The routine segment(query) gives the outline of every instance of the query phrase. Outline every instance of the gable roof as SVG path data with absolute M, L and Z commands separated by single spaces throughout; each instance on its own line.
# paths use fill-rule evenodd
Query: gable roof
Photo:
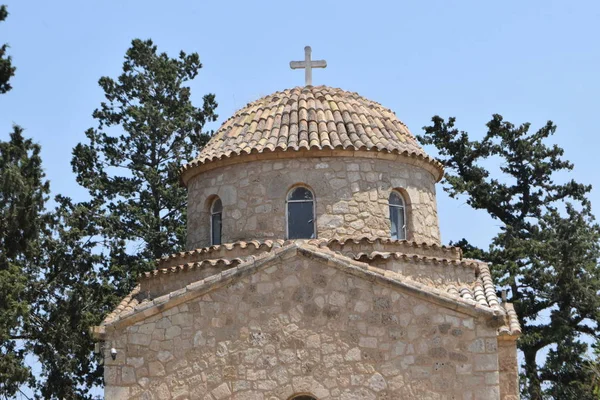
M 485 265 L 481 287 L 481 293 L 472 298 L 446 290 L 431 287 L 410 279 L 396 272 L 380 269 L 355 260 L 325 248 L 320 248 L 305 242 L 297 241 L 258 256 L 250 256 L 243 262 L 219 273 L 189 284 L 179 289 L 152 299 L 139 299 L 142 294 L 139 286 L 119 304 L 116 310 L 107 317 L 100 327 L 96 327 L 93 333 L 95 337 L 102 338 L 106 330 L 130 325 L 156 314 L 227 285 L 292 257 L 303 257 L 311 259 L 354 276 L 404 292 L 426 301 L 473 316 L 486 316 L 502 323 L 506 316 L 506 310 L 500 306 L 491 282 L 491 274 Z

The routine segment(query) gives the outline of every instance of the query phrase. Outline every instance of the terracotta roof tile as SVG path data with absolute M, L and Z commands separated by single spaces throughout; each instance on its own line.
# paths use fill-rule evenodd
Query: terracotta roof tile
M 220 266 L 224 268 L 233 267 L 244 261 L 240 258 L 225 259 L 221 258 L 222 259 L 206 259 L 199 261 L 165 267 L 142 273 L 140 278 L 153 278 L 153 277 L 171 273 L 176 273 L 184 271 L 189 271 L 195 269 L 199 269 L 211 266 Z
M 508 303 L 504 305 L 508 315 L 508 321 L 509 321 L 508 325 L 510 330 L 510 334 L 513 335 L 520 335 L 522 332 L 521 326 L 519 322 L 517 314 L 512 303 Z
M 157 260 L 158 269 L 171 267 L 194 262 L 198 262 L 207 259 L 243 258 L 260 252 L 265 252 L 283 246 L 286 242 L 283 240 L 275 240 L 255 241 L 241 241 L 192 250 L 169 255 Z
M 125 297 L 124 297 L 117 307 L 109 314 L 105 318 L 103 324 L 109 323 L 118 317 L 118 316 L 126 311 L 132 310 L 138 303 L 138 301 L 135 297 L 140 293 L 140 285 L 138 285 Z
M 334 239 L 328 240 L 321 240 L 318 245 L 322 247 L 326 246 L 337 252 L 358 254 L 368 248 L 370 252 L 387 252 L 413 254 L 452 260 L 462 260 L 462 250 L 458 247 L 441 246 L 436 244 L 412 242 L 404 240 L 397 240 L 386 238 L 359 237 L 359 238 Z
M 463 260 L 443 258 L 423 256 L 417 254 L 413 254 L 400 252 L 389 252 L 372 251 L 368 252 L 362 252 L 354 254 L 349 252 L 343 252 L 347 256 L 363 262 L 367 262 L 380 259 L 381 260 L 396 259 L 398 260 L 411 261 L 422 264 L 435 264 L 466 267 L 476 269 L 478 268 L 478 264 L 470 260 Z
M 445 264 L 462 263 L 462 254 L 460 248 L 454 247 L 441 246 L 434 244 L 411 242 L 386 238 L 375 238 L 363 237 L 361 238 L 350 238 L 342 240 L 334 239 L 329 240 L 321 239 L 310 239 L 307 243 L 323 248 L 327 248 L 358 260 L 365 259 L 372 260 L 378 258 L 390 257 L 389 253 L 397 258 L 402 257 L 423 256 L 424 261 Z M 262 241 L 254 240 L 252 241 L 241 241 L 176 253 L 161 258 L 157 260 L 158 269 L 211 259 L 244 258 L 250 255 L 271 251 L 290 243 L 290 241 L 280 240 L 270 240 Z M 472 261 L 461 264 L 464 266 L 476 264 Z M 365 251 L 363 246 L 367 246 L 371 251 Z

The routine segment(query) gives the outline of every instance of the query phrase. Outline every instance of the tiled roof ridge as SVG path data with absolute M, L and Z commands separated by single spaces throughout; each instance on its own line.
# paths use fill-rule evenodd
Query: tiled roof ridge
M 483 291 L 487 301 L 492 307 L 499 307 L 500 303 L 496 293 L 495 285 L 494 285 L 490 270 L 487 263 L 479 262 L 479 278 L 481 279 Z
M 461 284 L 459 282 L 446 285 L 445 286 L 447 292 L 453 295 L 472 300 L 476 302 L 481 305 L 489 307 L 495 307 L 488 303 L 488 300 L 484 294 L 481 278 L 478 278 L 474 281 L 469 284 L 465 283 Z
M 174 273 L 211 266 L 233 267 L 249 260 L 258 260 L 268 256 L 275 249 L 285 247 L 291 244 L 302 243 L 318 248 L 322 252 L 333 254 L 350 260 L 355 263 L 370 265 L 362 260 L 366 258 L 370 261 L 377 259 L 377 258 L 384 259 L 394 258 L 417 263 L 427 263 L 451 266 L 460 266 L 466 268 L 472 268 L 480 275 L 480 264 L 475 260 L 457 260 L 435 257 L 431 257 L 398 252 L 382 252 L 378 251 L 357 253 L 342 253 L 327 247 L 327 240 L 317 239 L 305 240 L 296 241 L 282 241 L 282 246 L 274 246 L 266 248 L 264 253 L 253 254 L 243 258 L 238 257 L 230 259 L 226 258 L 211 259 L 207 259 L 165 267 L 142 273 L 139 279 L 148 279 L 160 276 L 169 273 Z M 199 254 L 208 247 L 201 249 L 197 249 Z M 183 252 L 178 254 L 195 253 L 195 250 L 190 252 Z
M 487 262 L 477 259 L 465 258 L 464 261 L 476 263 L 477 267 L 477 273 L 478 279 L 481 283 L 482 294 L 486 299 L 488 303 L 496 307 L 500 307 L 500 302 L 496 292 L 496 288 L 494 284 L 492 276 L 491 271 Z
M 263 241 L 259 240 L 239 241 L 209 246 L 171 254 L 156 260 L 158 267 L 166 263 L 180 259 L 184 260 L 195 255 L 207 255 L 224 250 L 231 251 L 253 247 L 256 251 L 261 249 L 270 250 L 274 248 L 285 246 L 293 241 L 291 240 L 277 239 L 273 240 L 269 239 Z M 458 247 L 440 245 L 433 243 L 411 241 L 390 239 L 390 238 L 364 236 L 360 237 L 340 239 L 307 239 L 304 241 L 320 247 L 329 247 L 338 245 L 342 247 L 351 244 L 391 244 L 409 248 L 418 248 L 433 249 L 457 253 L 462 259 L 462 250 Z M 469 260 L 467 261 L 477 262 L 477 260 Z
M 393 239 L 385 237 L 373 237 L 366 236 L 362 237 L 351 237 L 340 239 L 335 238 L 327 240 L 326 246 L 329 247 L 336 245 L 343 247 L 352 244 L 396 244 L 412 248 L 422 248 L 441 249 L 439 250 L 458 253 L 461 260 L 462 258 L 462 250 L 460 247 L 452 246 L 439 245 L 435 243 L 420 242 L 404 240 Z M 470 261 L 477 262 L 477 260 L 465 260 L 466 261 Z
M 118 305 L 112 312 L 107 315 L 102 323 L 104 325 L 115 319 L 125 310 L 129 307 L 133 310 L 131 307 L 131 301 L 140 293 L 141 287 L 139 283 L 128 295 L 124 297 Z
M 206 267 L 222 266 L 225 267 L 239 265 L 246 260 L 239 258 L 228 259 L 224 258 L 220 258 L 218 259 L 208 259 L 166 267 L 164 268 L 159 268 L 140 274 L 140 279 L 148 279 L 157 276 L 169 273 L 173 273 Z
M 500 307 L 490 305 L 486 302 L 477 301 L 474 297 L 471 289 L 466 285 L 462 285 L 458 288 L 452 284 L 440 288 L 420 282 L 402 274 L 402 273 L 394 271 L 382 269 L 375 267 L 370 267 L 370 270 L 377 272 L 396 279 L 401 279 L 406 282 L 410 282 L 414 285 L 421 287 L 425 287 L 433 293 L 444 296 L 461 300 L 472 306 L 479 307 L 483 307 L 497 311 L 502 312 Z
M 470 284 L 457 282 L 456 284 L 442 285 L 446 288 L 446 292 L 454 296 L 474 302 L 482 306 L 498 309 L 500 308 L 500 302 L 496 294 L 495 289 L 489 268 L 487 264 L 479 260 L 471 259 L 451 260 L 415 255 L 400 253 L 388 253 L 375 251 L 369 254 L 365 253 L 356 255 L 350 254 L 345 254 L 353 257 L 358 260 L 365 256 L 370 260 L 378 258 L 388 259 L 392 257 L 409 261 L 440 264 L 445 265 L 455 265 L 474 269 L 476 272 L 476 280 Z M 399 276 L 404 276 L 402 273 L 385 269 L 380 269 L 389 273 L 396 274 Z M 424 284 L 432 289 L 436 286 Z M 378 267 L 369 266 L 373 269 Z M 407 277 L 410 281 L 415 280 Z
M 499 331 L 500 335 L 506 335 L 517 336 L 521 335 L 522 331 L 521 325 L 520 325 L 517 314 L 512 303 L 504 303 L 503 305 L 506 311 L 507 315 L 507 324 L 501 327 Z
M 500 301 L 496 293 L 496 288 L 493 281 L 491 272 L 487 263 L 482 261 L 468 258 L 457 260 L 436 259 L 435 257 L 426 257 L 415 255 L 408 255 L 400 253 L 398 255 L 391 253 L 387 257 L 401 258 L 417 262 L 426 262 L 439 263 L 445 265 L 460 265 L 464 267 L 473 268 L 476 272 L 476 280 L 470 286 L 465 283 L 456 285 L 452 284 L 448 285 L 446 291 L 455 296 L 473 301 L 480 305 L 496 309 L 500 308 Z M 373 252 L 370 257 L 373 259 L 387 256 L 379 252 Z

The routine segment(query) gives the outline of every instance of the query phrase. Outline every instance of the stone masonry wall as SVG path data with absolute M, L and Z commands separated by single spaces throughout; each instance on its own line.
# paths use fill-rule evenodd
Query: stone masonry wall
M 392 189 L 402 189 L 407 207 L 407 229 L 408 239 L 420 242 L 440 243 L 440 239 L 435 194 L 435 178 L 428 172 L 413 165 L 385 160 L 362 158 L 338 157 L 334 158 L 305 158 L 257 161 L 229 166 L 205 172 L 194 178 L 188 183 L 188 249 L 210 246 L 210 226 L 209 209 L 211 200 L 215 195 L 221 198 L 223 205 L 223 220 L 222 241 L 284 239 L 286 232 L 285 202 L 288 191 L 294 185 L 303 184 L 312 189 L 316 197 L 317 233 L 319 238 L 338 238 L 364 236 L 390 237 L 388 198 Z
M 486 326 L 485 322 L 405 294 L 392 287 L 383 286 L 306 258 L 295 256 L 200 297 L 152 316 L 143 321 L 110 334 L 107 340 L 105 359 L 106 399 L 205 399 L 284 400 L 296 393 L 310 393 L 320 400 L 428 399 L 495 400 L 500 399 L 499 386 L 498 343 L 495 329 Z M 115 361 L 110 358 L 110 346 L 118 350 Z
M 498 341 L 500 381 L 500 390 L 501 400 L 517 400 L 520 398 L 519 377 L 516 340 L 509 337 Z

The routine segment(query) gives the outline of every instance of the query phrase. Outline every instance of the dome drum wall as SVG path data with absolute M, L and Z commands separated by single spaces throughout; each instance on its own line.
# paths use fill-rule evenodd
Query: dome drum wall
M 210 246 L 210 199 L 217 195 L 223 203 L 222 243 L 247 240 L 286 239 L 286 195 L 294 185 L 304 185 L 313 191 L 316 203 L 317 237 L 326 239 L 363 236 L 378 237 L 390 237 L 390 229 L 388 199 L 392 189 L 398 189 L 402 193 L 407 206 L 407 240 L 440 244 L 440 240 L 435 197 L 435 177 L 428 171 L 417 166 L 396 161 L 355 157 L 293 158 L 293 153 L 286 153 L 290 158 L 249 162 L 231 165 L 207 171 L 193 177 L 188 182 L 188 249 Z

